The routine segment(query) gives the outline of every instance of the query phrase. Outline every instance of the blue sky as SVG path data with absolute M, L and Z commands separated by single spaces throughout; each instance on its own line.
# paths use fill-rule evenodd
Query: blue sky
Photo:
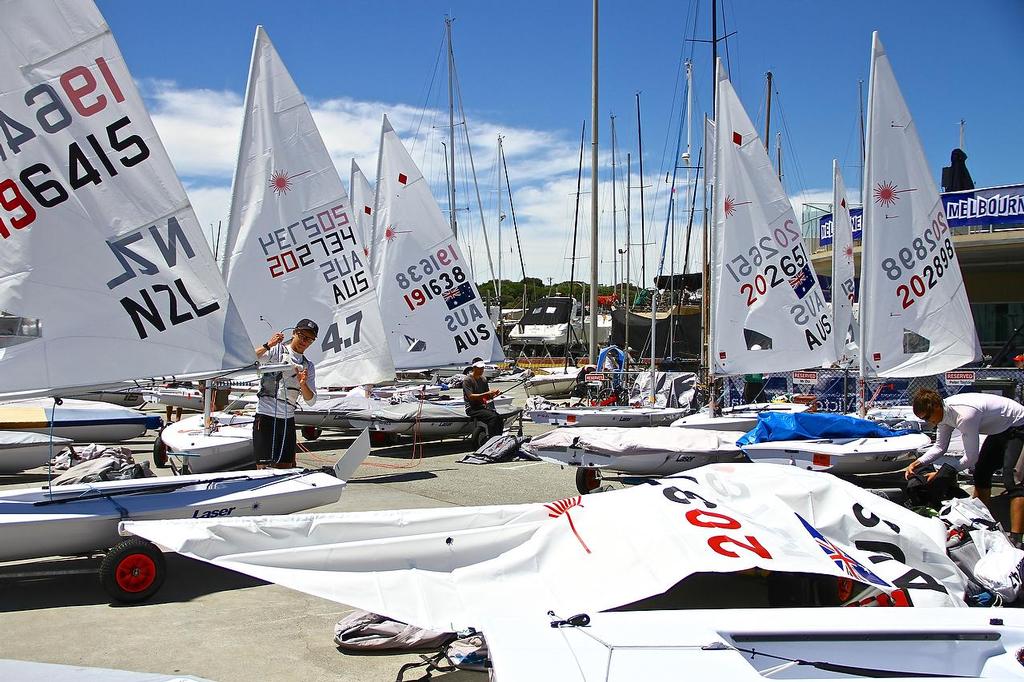
M 404 139 L 415 137 L 425 173 L 439 189 L 443 178 L 437 125 L 444 124 L 443 72 L 434 73 L 446 12 L 455 17 L 455 52 L 486 215 L 495 214 L 494 137 L 503 132 L 528 272 L 532 276 L 567 278 L 580 123 L 590 114 L 591 3 L 578 0 L 559 2 L 271 2 L 264 0 L 165 3 L 98 0 L 134 76 L 143 88 L 160 132 L 205 225 L 225 217 L 254 25 L 263 24 L 310 105 L 346 182 L 351 155 L 372 175 L 380 115 L 390 113 Z M 786 188 L 796 203 L 830 196 L 831 158 L 840 158 L 850 188 L 857 186 L 857 79 L 867 81 L 871 30 L 879 29 L 937 177 L 957 140 L 959 119 L 966 119 L 968 165 L 979 186 L 1024 182 L 1024 137 L 1019 130 L 1024 101 L 1019 81 L 1024 69 L 1024 1 L 1008 0 L 902 2 L 779 0 L 768 2 L 726 0 L 719 14 L 723 31 L 736 32 L 720 49 L 751 118 L 763 127 L 764 71 L 773 70 L 778 96 L 773 103 L 773 132 L 782 129 Z M 601 8 L 601 123 L 603 179 L 608 175 L 608 114 L 617 114 L 620 164 L 629 150 L 636 157 L 634 93 L 642 92 L 647 216 L 657 239 L 663 223 L 665 148 L 677 125 L 680 58 L 692 55 L 695 69 L 695 118 L 710 107 L 710 46 L 685 40 L 710 37 L 709 3 L 684 0 L 637 3 L 605 1 Z M 606 182 L 601 187 L 602 281 L 611 281 L 611 197 Z M 466 239 L 483 264 L 481 235 L 466 212 Z M 634 225 L 639 224 L 638 196 L 634 193 Z M 624 220 L 620 187 L 617 220 Z M 639 248 L 635 248 L 633 268 L 639 270 Z M 512 267 L 506 247 L 505 274 Z M 478 279 L 488 278 L 478 263 Z

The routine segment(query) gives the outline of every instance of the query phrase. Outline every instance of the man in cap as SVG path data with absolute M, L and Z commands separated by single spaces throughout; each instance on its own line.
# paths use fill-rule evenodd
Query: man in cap
M 486 364 L 481 359 L 471 365 L 472 373 L 464 379 L 462 386 L 466 408 L 466 414 L 485 424 L 488 429 L 488 436 L 500 435 L 503 429 L 504 419 L 488 403 L 491 399 L 499 394 L 499 390 L 491 390 L 486 379 L 483 375 Z
M 303 355 L 318 336 L 318 325 L 310 319 L 303 318 L 294 326 L 291 341 L 285 346 L 283 333 L 277 332 L 265 343 L 255 349 L 258 364 L 289 365 L 286 369 L 261 374 L 257 409 L 253 426 L 253 444 L 258 469 L 268 465 L 277 468 L 295 467 L 296 435 L 294 417 L 297 400 L 300 395 L 307 404 L 311 405 L 316 402 L 315 366 Z

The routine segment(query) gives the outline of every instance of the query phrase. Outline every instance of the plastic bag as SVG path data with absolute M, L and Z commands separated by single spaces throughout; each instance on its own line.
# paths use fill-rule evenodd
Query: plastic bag
M 989 590 L 997 594 L 1006 602 L 1011 602 L 1017 599 L 1022 582 L 1022 570 L 1024 570 L 1024 551 L 1015 548 L 1003 532 L 987 530 L 975 530 L 970 533 L 981 557 L 974 568 L 974 575 L 978 582 Z

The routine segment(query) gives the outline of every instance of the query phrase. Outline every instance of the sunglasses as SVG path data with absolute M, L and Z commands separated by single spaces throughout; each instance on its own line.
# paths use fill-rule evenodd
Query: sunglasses
M 302 341 L 306 343 L 311 343 L 316 340 L 316 336 L 308 334 L 302 333 L 297 333 L 296 336 Z

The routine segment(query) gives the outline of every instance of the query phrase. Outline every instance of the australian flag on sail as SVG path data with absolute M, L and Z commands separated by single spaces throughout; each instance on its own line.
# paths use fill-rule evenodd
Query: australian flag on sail
M 476 297 L 471 282 L 464 282 L 457 287 L 444 292 L 443 297 L 449 309 L 452 310 L 472 300 Z
M 803 299 L 806 295 L 815 285 L 815 278 L 809 264 L 805 264 L 803 268 L 794 276 L 789 279 L 790 284 L 799 299 Z
M 798 514 L 796 514 L 800 521 L 822 550 L 837 566 L 852 578 L 861 581 L 866 581 L 884 587 L 893 587 L 892 585 L 874 573 L 823 536 L 820 532 Z

